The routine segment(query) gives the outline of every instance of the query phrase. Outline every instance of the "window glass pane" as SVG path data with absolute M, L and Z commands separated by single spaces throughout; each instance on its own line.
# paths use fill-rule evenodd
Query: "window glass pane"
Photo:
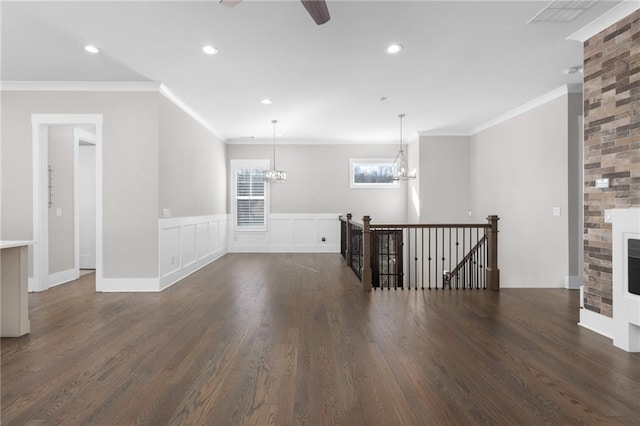
M 236 223 L 238 227 L 260 227 L 265 225 L 265 184 L 264 177 L 265 171 L 260 169 L 238 169 L 236 172 Z
M 264 196 L 265 188 L 265 183 L 264 179 L 265 171 L 263 170 L 252 170 L 251 192 L 253 196 Z

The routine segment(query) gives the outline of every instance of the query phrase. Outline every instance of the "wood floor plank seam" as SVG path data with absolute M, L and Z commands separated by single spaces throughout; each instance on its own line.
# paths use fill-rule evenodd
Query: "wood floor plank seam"
M 45 292 L 30 294 L 31 335 L 1 340 L 0 389 L 0 420 L 3 426 L 32 424 L 95 425 L 375 425 L 527 425 L 594 424 L 637 425 L 640 411 L 640 354 L 626 353 L 612 346 L 611 340 L 579 327 L 579 292 L 562 289 L 530 289 L 502 288 L 500 292 L 441 290 L 400 290 L 363 292 L 360 283 L 338 254 L 228 254 L 158 294 L 96 294 L 93 274 Z

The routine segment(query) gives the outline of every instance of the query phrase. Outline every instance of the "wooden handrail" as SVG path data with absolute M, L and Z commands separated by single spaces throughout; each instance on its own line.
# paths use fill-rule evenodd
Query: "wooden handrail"
M 478 250 L 481 246 L 481 245 L 485 243 L 486 239 L 486 236 L 483 236 L 474 246 L 469 252 L 468 254 L 464 256 L 462 260 L 459 263 L 453 270 L 449 272 L 450 276 L 453 276 L 459 272 L 459 271 L 466 263 Z
M 351 213 L 345 216 L 340 215 L 339 220 L 346 223 L 344 229 L 346 234 L 345 247 L 345 257 L 347 263 L 361 280 L 364 291 L 371 291 L 373 283 L 372 253 L 373 247 L 373 240 L 378 231 L 400 231 L 400 242 L 402 246 L 402 230 L 423 230 L 419 241 L 416 234 L 408 234 L 408 243 L 411 247 L 411 235 L 415 235 L 414 253 L 418 251 L 418 240 L 422 251 L 425 243 L 425 229 L 427 230 L 429 247 L 428 262 L 429 269 L 427 281 L 429 290 L 431 287 L 431 261 L 434 260 L 435 275 L 438 276 L 438 262 L 442 261 L 441 269 L 450 278 L 442 278 L 444 287 L 444 282 L 460 272 L 465 265 L 484 247 L 482 256 L 486 266 L 482 275 L 481 287 L 499 291 L 500 285 L 498 262 L 498 216 L 492 215 L 487 217 L 487 223 L 471 224 L 467 223 L 411 224 L 371 224 L 370 216 L 364 216 L 362 222 L 353 220 Z M 453 254 L 455 254 L 457 263 L 450 272 L 445 270 L 445 229 L 449 228 L 447 247 L 448 247 L 450 267 Z M 473 247 L 467 253 L 464 247 L 466 231 L 476 229 Z M 462 260 L 458 262 L 457 257 L 458 249 L 458 230 L 462 231 L 462 247 L 464 255 Z M 421 263 L 421 283 L 424 290 L 425 257 L 423 252 Z M 414 255 L 414 267 L 417 274 L 418 268 L 418 257 Z M 399 272 L 400 288 L 404 288 L 402 281 L 402 272 Z M 411 287 L 411 268 L 408 277 L 409 290 Z M 438 236 L 441 229 L 442 246 L 438 241 Z M 434 235 L 435 246 L 431 246 L 431 236 Z M 451 236 L 455 236 L 455 247 L 452 254 L 453 241 Z M 434 247 L 435 255 L 432 260 L 431 247 Z M 437 250 L 442 247 L 441 255 Z M 434 288 L 438 288 L 436 279 Z M 469 241 L 473 234 L 469 233 Z M 351 245 L 357 243 L 357 248 Z M 483 264 L 479 265 L 481 272 Z M 475 277 L 480 272 L 476 270 Z M 416 290 L 418 284 L 416 280 L 415 286 Z M 433 235 L 430 230 L 435 230 Z
M 370 229 L 386 229 L 390 228 L 401 229 L 412 229 L 416 228 L 418 229 L 425 228 L 423 229 L 446 228 L 458 228 L 462 229 L 475 228 L 479 228 L 490 229 L 492 224 L 483 223 L 481 224 L 370 224 Z

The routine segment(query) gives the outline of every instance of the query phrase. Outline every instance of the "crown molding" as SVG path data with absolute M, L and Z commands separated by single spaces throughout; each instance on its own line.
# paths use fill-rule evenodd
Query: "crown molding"
M 215 136 L 221 141 L 227 143 L 225 135 L 212 125 L 199 114 L 183 101 L 172 92 L 168 87 L 161 83 L 159 87 L 159 92 L 166 98 L 173 103 L 184 112 Z
M 340 139 L 294 139 L 276 138 L 276 145 L 280 146 L 283 145 L 394 145 L 398 146 L 398 141 L 384 140 L 362 140 Z M 273 145 L 273 139 L 229 139 L 224 142 L 228 145 Z
M 0 91 L 79 91 L 102 92 L 120 91 L 131 92 L 157 92 L 160 88 L 160 83 L 153 81 L 125 82 L 109 82 L 79 81 L 2 81 L 0 84 Z
M 436 136 L 441 137 L 467 137 L 472 135 L 472 132 L 468 130 L 445 130 L 441 131 L 437 130 L 425 130 L 417 132 L 419 136 L 423 137 L 427 136 L 432 137 Z
M 143 82 L 64 82 L 28 81 L 2 81 L 0 85 L 0 91 L 56 91 L 133 92 L 158 92 L 223 142 L 229 145 L 272 145 L 272 139 L 227 139 L 223 134 L 172 92 L 167 86 L 158 82 L 149 81 Z M 470 130 L 441 130 L 425 130 L 417 132 L 418 136 L 464 136 L 468 137 L 522 114 L 568 93 L 582 93 L 582 84 L 571 84 L 562 86 Z M 396 145 L 398 141 L 386 140 L 325 139 L 281 139 L 276 142 L 280 145 Z M 413 139 L 410 143 L 418 139 Z
M 570 93 L 582 93 L 582 84 L 570 84 L 568 85 L 564 85 L 526 103 L 506 113 L 484 123 L 472 129 L 469 133 L 470 136 L 492 127 L 523 114 L 529 111 L 547 103 L 555 99 Z
M 0 91 L 6 92 L 11 91 L 55 91 L 78 92 L 156 92 L 161 94 L 215 136 L 221 141 L 225 141 L 224 135 L 191 108 L 162 83 L 153 81 L 127 82 L 103 82 L 81 81 L 2 81 L 0 84 Z
M 587 40 L 602 31 L 611 26 L 640 8 L 640 0 L 623 0 L 623 1 L 596 19 L 579 30 L 567 37 L 567 40 L 572 40 L 584 43 Z
M 568 84 L 562 86 L 509 111 L 495 118 L 468 130 L 439 130 L 435 129 L 419 131 L 418 135 L 422 137 L 426 136 L 431 137 L 439 136 L 440 137 L 470 137 L 480 132 L 531 110 L 561 96 L 571 93 L 582 93 L 582 84 Z

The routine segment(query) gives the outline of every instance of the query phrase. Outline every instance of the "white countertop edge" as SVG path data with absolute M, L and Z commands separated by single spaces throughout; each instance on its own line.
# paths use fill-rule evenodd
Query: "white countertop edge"
M 1 240 L 0 243 L 0 249 L 12 248 L 16 247 L 27 246 L 31 245 L 35 242 L 24 240 L 25 241 L 17 240 Z

